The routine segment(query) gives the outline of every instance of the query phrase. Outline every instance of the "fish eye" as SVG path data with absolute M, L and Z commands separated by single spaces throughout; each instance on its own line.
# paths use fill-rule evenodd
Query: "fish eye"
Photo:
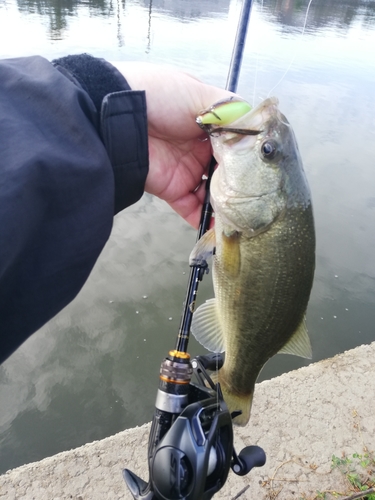
M 267 139 L 269 140 L 264 141 L 261 146 L 261 153 L 263 157 L 263 159 L 267 161 L 271 161 L 275 159 L 278 155 L 279 151 L 278 145 L 275 141 L 271 140 Z

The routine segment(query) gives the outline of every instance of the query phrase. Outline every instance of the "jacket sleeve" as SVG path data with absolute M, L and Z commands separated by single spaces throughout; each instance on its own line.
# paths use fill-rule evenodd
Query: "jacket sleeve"
M 40 57 L 0 60 L 0 362 L 7 358 L 22 342 L 70 302 L 77 294 L 85 282 L 111 232 L 113 215 L 142 197 L 148 166 L 146 102 L 144 93 L 131 91 L 126 81 L 115 68 L 103 60 L 84 55 L 61 59 L 51 63 Z

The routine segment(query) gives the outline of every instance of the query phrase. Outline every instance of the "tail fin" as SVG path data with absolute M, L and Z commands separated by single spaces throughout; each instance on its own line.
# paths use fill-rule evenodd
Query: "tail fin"
M 230 413 L 240 410 L 242 413 L 238 416 L 233 419 L 233 424 L 240 426 L 245 426 L 248 422 L 250 418 L 250 414 L 253 397 L 253 390 L 251 393 L 244 395 L 240 395 L 233 393 L 230 389 L 220 377 L 220 371 L 216 374 L 211 374 L 211 377 L 215 383 L 220 382 L 221 389 L 223 394 L 224 400 L 228 407 Z

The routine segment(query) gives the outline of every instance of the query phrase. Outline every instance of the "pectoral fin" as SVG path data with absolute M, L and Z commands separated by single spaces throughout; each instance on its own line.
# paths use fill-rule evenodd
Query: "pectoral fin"
M 216 299 L 210 299 L 200 306 L 193 315 L 191 330 L 196 339 L 207 349 L 213 352 L 225 352 L 225 345 L 224 338 L 217 312 Z
M 283 353 L 288 354 L 295 355 L 309 359 L 313 358 L 312 357 L 312 350 L 310 341 L 306 325 L 306 321 L 305 317 L 304 317 L 296 331 L 286 344 L 282 348 L 278 353 L 281 354 Z
M 216 244 L 214 227 L 205 233 L 198 241 L 195 245 L 190 255 L 189 260 L 189 266 L 207 266 L 207 259 L 213 254 Z
M 230 278 L 234 278 L 238 276 L 240 272 L 241 263 L 240 244 L 239 246 L 240 236 L 240 232 L 234 231 L 228 236 L 223 233 L 222 234 L 221 257 L 221 261 L 223 268 L 224 273 Z

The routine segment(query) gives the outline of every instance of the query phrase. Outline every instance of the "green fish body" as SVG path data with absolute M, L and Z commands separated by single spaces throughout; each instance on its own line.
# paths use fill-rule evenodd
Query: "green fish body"
M 256 379 L 264 364 L 276 353 L 282 352 L 311 358 L 311 348 L 305 323 L 305 314 L 313 281 L 315 262 L 315 236 L 311 197 L 293 130 L 285 117 L 279 112 L 277 98 L 270 98 L 225 127 L 218 124 L 203 127 L 209 130 L 215 157 L 219 165 L 212 178 L 210 192 L 215 214 L 215 226 L 198 241 L 190 257 L 191 265 L 198 264 L 205 260 L 209 252 L 213 253 L 213 280 L 215 297 L 199 307 L 193 316 L 192 333 L 205 347 L 215 352 L 225 352 L 225 362 L 217 376 L 230 411 L 241 410 L 242 414 L 234 419 L 234 423 L 244 425 L 248 422 Z M 245 130 L 256 131 L 256 135 L 246 135 Z M 220 116 L 220 108 L 213 107 L 216 116 Z

